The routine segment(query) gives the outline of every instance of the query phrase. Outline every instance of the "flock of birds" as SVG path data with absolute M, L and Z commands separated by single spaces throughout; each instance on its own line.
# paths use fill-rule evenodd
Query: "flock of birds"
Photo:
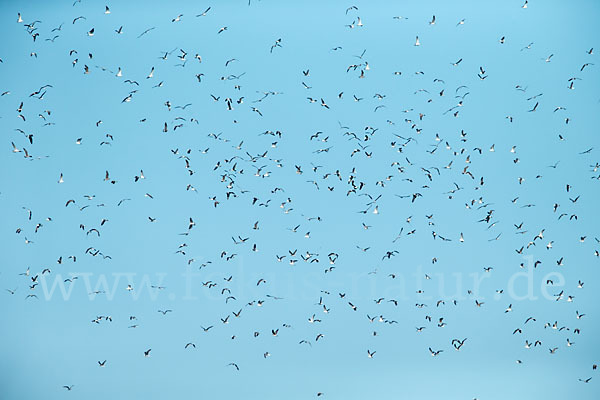
M 60 285 L 74 285 L 84 278 L 74 271 L 113 272 L 123 268 L 118 258 L 138 252 L 119 231 L 159 238 L 147 251 L 165 251 L 174 265 L 164 280 L 149 283 L 149 291 L 165 302 L 136 298 L 150 310 L 140 314 L 123 307 L 120 318 L 101 311 L 89 299 L 115 296 L 101 285 L 70 299 L 90 309 L 90 320 L 75 323 L 114 326 L 120 336 L 144 329 L 144 319 L 159 317 L 166 325 L 182 306 L 181 272 L 191 270 L 201 278 L 195 294 L 204 296 L 221 316 L 210 321 L 200 317 L 195 333 L 177 345 L 185 352 L 197 351 L 213 334 L 230 341 L 267 336 L 311 353 L 323 346 L 336 347 L 337 333 L 329 328 L 337 323 L 366 327 L 362 346 L 347 351 L 376 362 L 387 352 L 385 339 L 401 335 L 412 338 L 424 355 L 440 359 L 469 351 L 483 351 L 486 338 L 470 335 L 469 321 L 456 317 L 456 313 L 487 309 L 486 319 L 505 320 L 502 335 L 516 340 L 505 352 L 517 355 L 510 367 L 525 368 L 530 353 L 516 353 L 517 346 L 550 357 L 569 350 L 587 333 L 582 324 L 595 309 L 593 303 L 577 301 L 593 282 L 587 283 L 583 270 L 596 268 L 600 255 L 600 240 L 590 224 L 600 172 L 593 144 L 581 145 L 571 128 L 577 93 L 594 70 L 595 54 L 591 46 L 576 50 L 579 55 L 560 88 L 531 88 L 525 78 L 508 89 L 522 106 L 483 117 L 477 107 L 489 94 L 484 87 L 503 72 L 491 64 L 468 71 L 471 54 L 442 62 L 446 76 L 432 75 L 426 62 L 420 70 L 381 70 L 386 61 L 371 58 L 375 45 L 355 52 L 335 43 L 320 54 L 285 73 L 286 90 L 255 90 L 256 71 L 244 70 L 244 58 L 229 47 L 211 44 L 236 30 L 215 7 L 202 7 L 193 15 L 175 12 L 160 25 L 133 31 L 119 15 L 119 7 L 94 5 L 79 15 L 82 0 L 73 2 L 67 21 L 52 25 L 40 15 L 17 14 L 16 33 L 28 38 L 27 56 L 43 70 L 46 56 L 60 60 L 62 72 L 85 92 L 87 78 L 120 88 L 90 101 L 97 117 L 78 126 L 64 126 L 64 106 L 55 106 L 65 81 L 41 74 L 21 82 L 2 80 L 3 122 L 6 164 L 19 169 L 29 185 L 52 172 L 54 181 L 43 183 L 51 192 L 41 212 L 15 188 L 3 187 L 0 199 L 10 198 L 22 208 L 14 211 L 18 225 L 10 227 L 15 255 L 36 254 L 45 260 L 38 265 L 15 265 L 0 274 L 5 293 L 30 304 L 49 300 L 41 288 L 60 276 Z M 198 48 L 156 49 L 151 40 L 166 27 L 178 24 L 215 26 Z M 468 256 L 479 248 L 487 254 L 487 262 L 461 271 L 481 274 L 480 280 L 467 280 L 453 296 L 436 291 L 436 282 L 456 270 L 448 258 Z M 150 52 L 153 64 L 104 66 L 105 47 L 92 41 L 121 39 L 118 45 Z M 530 270 L 549 297 L 533 303 L 512 298 L 504 277 Z M 556 127 L 536 149 L 519 128 L 520 122 L 541 114 Z M 213 362 L 214 374 L 235 374 L 280 354 L 265 345 L 252 363 L 235 359 Z M 270 61 L 289 56 L 291 41 L 282 32 L 251 50 Z M 47 167 L 49 162 L 86 146 L 86 157 L 106 153 L 99 168 L 62 163 L 64 170 Z M 348 22 L 338 28 L 345 36 L 370 27 L 362 6 L 341 7 L 338 14 Z M 512 58 L 525 57 L 536 50 L 535 43 L 498 33 L 495 47 L 513 46 Z M 480 135 L 470 120 L 492 119 L 512 136 Z M 469 26 L 469 18 L 450 21 L 434 16 L 420 24 L 422 31 L 442 25 L 458 31 Z M 36 250 L 55 239 L 77 237 L 79 248 L 57 253 Z M 149 158 L 119 148 L 132 134 L 152 149 Z M 404 32 L 402 40 L 414 51 L 425 49 L 434 38 Z M 153 358 L 167 338 L 157 337 L 155 342 L 136 350 L 140 358 Z M 348 85 L 337 88 L 324 74 L 326 57 Z M 579 384 L 593 384 L 596 366 L 591 349 L 587 375 L 567 378 Z M 558 150 L 562 157 L 546 162 L 541 152 L 576 142 L 579 149 Z M 298 296 L 281 276 L 292 273 L 297 282 L 311 277 Z M 562 56 L 556 48 L 555 53 L 530 58 L 541 69 Z M 568 303 L 568 320 L 542 318 L 563 303 Z M 419 258 L 418 285 L 404 278 L 415 271 L 404 260 Z M 172 85 L 181 85 L 195 93 L 194 98 L 176 98 L 179 88 L 162 95 Z M 139 283 L 120 283 L 114 289 L 135 296 Z M 549 104 L 545 91 L 557 90 L 564 104 Z M 99 368 L 113 368 L 110 357 L 88 360 Z M 460 337 L 443 333 L 460 319 Z M 56 386 L 74 393 L 80 384 L 66 381 Z M 389 24 L 401 24 L 410 18 L 390 15 Z M 160 203 L 161 199 L 186 198 L 183 204 Z M 336 396 L 311 386 L 312 396 Z M 62 147 L 48 146 L 49 130 Z M 390 291 L 402 279 L 406 292 Z M 526 0 L 514 13 L 531 11 Z M 258 326 L 254 319 L 271 320 L 271 326 Z M 61 43 L 69 48 L 64 54 L 52 49 Z M 290 313 L 274 312 L 272 307 L 290 307 Z M 239 275 L 259 274 L 250 283 Z M 8 63 L 13 54 L 1 54 L 2 63 Z M 361 277 L 350 283 L 346 271 Z M 429 343 L 419 339 L 434 330 Z M 516 311 L 527 318 L 508 319 Z M 86 180 L 81 189 L 69 182 Z M 91 26 L 101 16 L 109 21 Z M 485 279 L 496 287 L 484 289 Z M 549 275 L 539 282 L 538 271 Z M 130 111 L 138 101 L 145 106 Z M 74 109 L 88 105 L 68 103 Z M 406 89 L 418 81 L 419 89 Z

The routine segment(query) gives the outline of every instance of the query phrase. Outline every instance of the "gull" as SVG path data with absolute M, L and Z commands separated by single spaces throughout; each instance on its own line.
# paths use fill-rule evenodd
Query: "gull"
M 282 39 L 280 38 L 278 39 L 277 39 L 273 45 L 272 45 L 270 49 L 270 53 L 272 53 L 274 48 L 278 47 L 282 47 L 281 44 Z
M 240 370 L 237 364 L 232 362 L 233 363 L 229 363 L 228 366 L 234 366 L 238 372 Z
M 138 39 L 142 37 L 143 36 L 156 28 L 157 27 L 152 27 L 150 28 L 149 28 L 144 31 L 137 37 Z M 166 55 L 165 58 L 166 60 Z
M 462 341 L 458 339 L 453 339 L 452 342 L 453 347 L 458 351 L 460 350 L 460 349 L 464 344 L 467 339 L 468 338 L 466 338 L 462 340 Z
M 432 347 L 429 347 L 429 350 L 432 356 L 434 357 L 438 355 L 442 352 L 444 351 L 442 350 L 435 351 L 430 348 Z
M 531 49 L 531 48 L 534 43 L 532 42 L 530 42 L 527 46 L 523 47 L 520 51 Z
M 416 38 L 414 46 L 419 46 L 421 45 L 419 39 L 419 38 L 417 35 Z
M 365 49 L 364 49 L 360 56 L 353 56 L 358 58 L 361 59 L 362 59 L 367 50 Z
M 353 6 L 347 8 L 345 14 L 346 12 L 346 16 L 350 10 L 354 10 L 358 11 L 358 7 L 353 5 Z
M 202 13 L 195 16 L 198 17 L 206 16 L 209 11 L 210 11 L 211 7 L 209 7 Z

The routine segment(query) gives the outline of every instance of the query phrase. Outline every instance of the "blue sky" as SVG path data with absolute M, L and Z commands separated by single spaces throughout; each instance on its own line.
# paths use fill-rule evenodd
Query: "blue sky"
M 104 3 L 85 1 L 2 3 L 0 89 L 2 140 L 0 204 L 4 211 L 0 231 L 5 257 L 0 280 L 4 332 L 0 347 L 0 398 L 118 398 L 211 397 L 280 399 L 330 398 L 517 399 L 598 398 L 599 324 L 596 319 L 600 238 L 597 227 L 599 83 L 595 24 L 600 10 L 597 2 L 521 1 L 396 3 L 381 1 L 346 3 L 250 1 Z M 452 339 L 465 340 L 457 352 Z

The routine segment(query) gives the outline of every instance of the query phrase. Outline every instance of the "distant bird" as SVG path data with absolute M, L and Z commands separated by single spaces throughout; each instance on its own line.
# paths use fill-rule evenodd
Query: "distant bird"
M 235 368 L 238 372 L 240 370 L 237 364 L 235 363 L 230 363 L 227 365 L 235 367 Z
M 432 347 L 429 347 L 429 352 L 430 352 L 433 357 L 434 355 L 434 357 L 439 355 L 439 354 L 444 351 L 443 350 L 439 350 L 435 351 L 430 348 Z
M 209 7 L 202 13 L 195 16 L 198 17 L 206 16 L 211 9 L 211 7 Z

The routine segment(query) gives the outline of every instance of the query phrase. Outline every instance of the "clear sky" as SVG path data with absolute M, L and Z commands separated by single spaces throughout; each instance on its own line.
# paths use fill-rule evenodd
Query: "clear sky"
M 102 2 L 1 2 L 0 46 L 1 208 L 0 239 L 5 259 L 0 270 L 1 342 L 0 399 L 130 398 L 393 399 L 598 399 L 600 378 L 592 366 L 600 362 L 598 306 L 600 234 L 598 230 L 600 82 L 597 41 L 600 4 L 594 1 L 403 2 L 371 1 L 344 3 L 336 1 Z

